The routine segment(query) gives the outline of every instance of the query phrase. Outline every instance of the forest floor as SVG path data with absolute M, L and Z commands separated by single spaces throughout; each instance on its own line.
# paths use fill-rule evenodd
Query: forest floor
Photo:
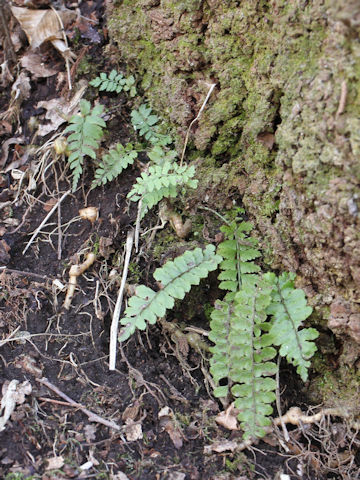
M 144 333 L 135 335 L 118 350 L 117 370 L 109 371 L 109 331 L 121 277 L 126 239 L 136 220 L 137 208 L 126 197 L 143 165 L 140 161 L 114 181 L 90 191 L 92 167 L 86 168 L 75 193 L 71 193 L 71 175 L 64 156 L 54 154 L 53 143 L 66 124 L 42 136 L 33 121 L 46 124 L 44 114 L 57 108 L 46 102 L 60 98 L 65 106 L 71 99 L 62 58 L 48 43 L 38 49 L 45 64 L 59 73 L 45 77 L 22 65 L 31 89 L 16 105 L 10 82 L 2 90 L 0 100 L 3 150 L 0 162 L 0 263 L 0 382 L 3 386 L 3 408 L 9 384 L 18 394 L 0 436 L 0 477 L 7 480 L 42 479 L 182 480 L 213 479 L 356 479 L 359 473 L 356 435 L 341 421 L 335 423 L 326 417 L 316 423 L 289 428 L 290 441 L 284 442 L 284 433 L 277 427 L 263 440 L 241 449 L 241 431 L 227 429 L 214 422 L 222 407 L 211 395 L 207 357 L 192 349 L 181 350 L 161 325 L 152 326 Z M 103 2 L 81 1 L 81 13 L 86 20 L 73 25 L 68 35 L 77 60 L 70 71 L 75 90 L 82 77 L 89 80 L 88 63 L 99 72 L 123 68 L 112 63 L 111 54 L 104 55 L 107 42 Z M 143 283 L 152 287 L 151 275 L 155 269 L 186 246 L 187 242 L 177 238 L 168 223 L 164 228 L 141 237 L 140 250 L 131 260 L 128 284 Z M 86 98 L 99 101 L 106 107 L 107 136 L 102 145 L 104 149 L 115 142 L 137 141 L 130 120 L 133 101 L 124 94 L 99 93 L 94 91 Z M 167 319 L 200 329 L 208 329 L 208 318 L 202 307 L 217 299 L 216 280 L 211 278 L 198 286 L 189 303 L 185 302 Z M 284 414 L 292 405 L 309 412 L 309 402 L 293 370 L 283 364 L 280 377 L 281 409 Z M 63 306 L 70 265 L 82 263 L 88 251 L 97 251 L 95 263 L 79 277 L 77 289 L 69 310 Z M 99 218 L 93 223 L 79 216 L 79 210 L 89 206 L 98 208 Z M 203 225 L 207 240 L 219 232 L 219 223 L 208 224 L 204 215 Z M 142 232 L 148 231 L 161 223 L 154 213 L 142 224 Z M 175 247 L 159 252 L 158 237 L 173 238 Z M 20 60 L 29 51 L 25 43 L 16 54 Z M 13 79 L 19 78 L 20 68 L 13 66 Z M 40 225 L 37 235 L 27 244 Z M 196 241 L 190 234 L 188 242 Z

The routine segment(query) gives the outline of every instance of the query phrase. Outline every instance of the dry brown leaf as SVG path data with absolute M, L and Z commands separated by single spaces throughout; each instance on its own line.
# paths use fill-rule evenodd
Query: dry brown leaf
M 57 14 L 52 10 L 46 9 L 38 9 L 38 10 L 12 6 L 11 11 L 20 24 L 27 36 L 30 46 L 34 49 L 38 47 L 43 43 L 47 41 L 59 40 L 63 40 L 63 35 L 62 28 L 57 15 L 59 15 L 65 27 L 76 17 L 75 12 L 66 9 L 57 11 Z
M 175 420 L 173 412 L 168 406 L 164 406 L 158 413 L 158 417 L 160 421 L 160 427 L 167 432 L 174 445 L 177 449 L 181 448 L 183 444 L 183 435 L 181 431 L 177 426 Z
M 6 134 L 10 134 L 12 131 L 12 127 L 10 123 L 4 120 L 2 121 L 0 121 L 0 134 L 1 136 Z
M 43 60 L 41 55 L 37 53 L 29 51 L 20 59 L 21 66 L 26 69 L 32 74 L 33 78 L 46 78 L 55 75 L 59 70 L 46 66 L 43 62 Z
M 96 434 L 97 430 L 96 426 L 89 424 L 87 424 L 84 428 L 84 433 L 87 443 L 90 443 L 96 439 Z
M 238 430 L 239 428 L 237 422 L 237 415 L 239 412 L 234 406 L 232 403 L 225 411 L 221 412 L 217 415 L 215 419 L 216 423 L 225 428 L 229 430 Z
M 128 418 L 125 423 L 126 423 L 125 433 L 127 441 L 131 442 L 139 440 L 143 438 L 142 427 L 143 426 L 139 423 L 135 423 L 129 418 Z
M 238 447 L 238 443 L 234 441 L 224 440 L 222 441 L 214 442 L 213 444 L 205 446 L 204 449 L 204 454 L 211 454 L 212 452 L 221 453 L 228 451 L 232 452 L 235 451 Z
M 47 460 L 48 464 L 46 468 L 46 470 L 53 470 L 62 468 L 64 464 L 64 458 L 61 456 L 55 456 L 48 459 Z
M 36 108 L 43 108 L 47 110 L 45 118 L 51 122 L 40 126 L 37 132 L 39 136 L 44 136 L 58 129 L 60 125 L 66 122 L 68 117 L 70 117 L 78 111 L 79 107 L 79 102 L 85 91 L 87 83 L 83 81 L 78 81 L 79 88 L 70 101 L 69 103 L 63 98 L 57 98 L 47 101 L 41 101 L 37 103 Z
M 51 198 L 43 205 L 43 209 L 45 212 L 49 212 L 57 202 L 57 199 L 55 198 Z

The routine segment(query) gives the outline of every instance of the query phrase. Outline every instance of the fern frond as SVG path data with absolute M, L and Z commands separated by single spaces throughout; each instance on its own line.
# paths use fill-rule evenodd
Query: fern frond
M 183 299 L 186 293 L 190 291 L 192 285 L 198 285 L 201 279 L 206 277 L 210 271 L 215 270 L 221 259 L 215 252 L 215 247 L 209 244 L 204 250 L 197 248 L 191 251 L 187 251 L 173 261 L 166 262 L 164 266 L 155 270 L 154 275 L 155 280 L 162 283 L 162 289 L 156 292 L 145 286 L 141 285 L 136 290 L 136 294 L 129 299 L 128 306 L 125 312 L 125 317 L 121 320 L 121 324 L 125 326 L 122 330 L 119 339 L 123 341 L 130 337 L 136 329 L 145 330 L 147 322 L 153 324 L 160 318 L 164 316 L 167 309 L 171 309 L 174 305 L 175 299 Z
M 307 304 L 304 291 L 300 289 L 295 289 L 294 282 L 295 274 L 285 272 L 278 277 L 273 273 L 268 273 L 264 275 L 267 281 L 273 285 L 272 297 L 272 301 L 267 310 L 268 314 L 273 316 L 273 321 L 270 334 L 273 338 L 274 345 L 280 346 L 279 353 L 295 366 L 298 373 L 305 382 L 308 377 L 308 370 L 310 366 L 310 359 L 314 354 L 317 348 L 313 340 L 317 338 L 319 334 L 314 328 L 307 328 L 299 329 L 312 312 L 312 308 Z
M 138 132 L 140 136 L 144 136 L 145 139 L 154 145 L 166 146 L 172 142 L 172 138 L 168 135 L 162 134 L 158 132 L 157 123 L 159 121 L 159 117 L 156 115 L 151 113 L 152 111 L 151 107 L 144 104 L 139 107 L 139 110 L 133 110 L 131 113 L 131 119 L 134 129 Z
M 139 153 L 134 148 L 130 142 L 125 147 L 119 143 L 116 146 L 103 156 L 99 165 L 95 171 L 94 180 L 91 187 L 92 189 L 99 185 L 103 184 L 103 185 L 117 177 L 124 169 L 133 164 Z
M 140 178 L 139 176 L 128 196 L 133 202 L 142 199 L 142 207 L 141 217 L 142 219 L 149 209 L 150 209 L 164 198 L 176 197 L 178 187 L 185 186 L 192 188 L 196 188 L 197 184 L 197 180 L 193 179 L 195 172 L 194 166 L 187 166 L 189 165 L 179 166 L 178 164 L 167 161 L 162 165 L 158 165 L 150 166 L 148 172 L 142 172 Z
M 75 115 L 70 118 L 69 123 L 63 133 L 73 132 L 68 136 L 68 147 L 71 153 L 68 158 L 69 165 L 73 175 L 73 181 L 72 190 L 75 191 L 83 168 L 84 159 L 87 155 L 96 160 L 96 155 L 95 151 L 99 146 L 100 140 L 103 135 L 103 129 L 107 125 L 101 117 L 104 109 L 103 105 L 99 104 L 92 108 L 90 102 L 84 99 L 80 101 L 80 114 Z
M 256 273 L 260 272 L 260 267 L 252 261 L 261 255 L 257 247 L 257 240 L 247 236 L 253 227 L 251 223 L 243 221 L 238 224 L 234 220 L 231 224 L 222 226 L 221 230 L 225 235 L 225 240 L 219 244 L 217 253 L 222 256 L 224 260 L 220 263 L 221 272 L 218 277 L 221 282 L 219 287 L 234 293 L 228 295 L 233 297 L 235 292 L 241 289 L 244 283 L 248 282 L 255 281 L 257 277 Z
M 258 282 L 245 282 L 241 290 L 234 295 L 232 301 L 217 302 L 216 308 L 212 313 L 211 318 L 209 339 L 216 344 L 211 349 L 213 356 L 210 362 L 210 371 L 217 385 L 222 380 L 226 380 L 229 385 L 217 387 L 214 391 L 214 395 L 218 397 L 226 396 L 230 390 L 232 394 L 236 398 L 235 405 L 240 411 L 238 417 L 246 439 L 253 437 L 262 437 L 266 433 L 264 427 L 271 423 L 268 417 L 272 412 L 271 404 L 275 399 L 276 381 L 270 377 L 276 373 L 277 365 L 271 361 L 276 355 L 276 351 L 272 346 L 272 337 L 267 333 L 269 326 L 266 321 L 267 315 L 267 309 L 271 300 L 271 286 L 258 278 Z
M 125 91 L 129 91 L 131 97 L 134 97 L 136 94 L 135 79 L 132 74 L 129 77 L 125 78 L 122 73 L 118 73 L 116 70 L 112 70 L 109 75 L 103 72 L 97 77 L 89 82 L 90 85 L 95 87 L 102 91 L 119 93 L 123 90 Z

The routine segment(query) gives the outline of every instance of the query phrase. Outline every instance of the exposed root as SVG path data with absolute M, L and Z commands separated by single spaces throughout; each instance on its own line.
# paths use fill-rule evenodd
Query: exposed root
M 84 273 L 96 260 L 96 255 L 93 253 L 88 253 L 86 259 L 83 263 L 78 265 L 74 265 L 70 268 L 69 275 L 69 281 L 68 288 L 63 306 L 67 310 L 69 309 L 74 295 L 78 277 Z

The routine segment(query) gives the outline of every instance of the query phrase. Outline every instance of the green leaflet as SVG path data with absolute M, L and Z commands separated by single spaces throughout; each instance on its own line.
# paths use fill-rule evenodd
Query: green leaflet
M 179 187 L 184 186 L 192 188 L 196 188 L 198 181 L 193 179 L 195 172 L 195 167 L 186 165 L 180 167 L 178 164 L 165 161 L 164 165 L 158 165 L 150 166 L 147 172 L 142 172 L 141 176 L 137 178 L 136 182 L 127 196 L 133 201 L 137 201 L 142 199 L 142 206 L 141 219 L 155 205 L 165 198 L 175 197 Z
M 134 97 L 137 93 L 135 85 L 135 79 L 133 75 L 128 76 L 130 77 L 125 78 L 122 73 L 118 73 L 116 70 L 112 70 L 109 75 L 103 72 L 97 77 L 89 82 L 90 85 L 95 87 L 102 91 L 119 93 L 123 91 L 129 92 L 130 96 Z
M 165 315 L 166 311 L 174 306 L 175 299 L 183 299 L 186 293 L 190 291 L 192 285 L 198 285 L 201 279 L 207 277 L 209 272 L 216 269 L 221 259 L 215 252 L 215 247 L 209 244 L 204 250 L 197 248 L 191 251 L 189 250 L 174 260 L 166 262 L 164 266 L 155 270 L 154 275 L 155 280 L 162 283 L 162 289 L 156 292 L 149 288 L 142 285 L 136 288 L 136 294 L 129 299 L 128 306 L 125 312 L 125 317 L 121 319 L 121 324 L 125 326 L 120 333 L 119 340 L 123 341 L 127 339 L 134 333 L 136 329 L 145 330 L 147 322 L 153 325 L 157 320 Z
M 297 372 L 305 382 L 308 377 L 308 369 L 310 366 L 310 358 L 313 356 L 317 349 L 313 340 L 317 338 L 319 334 L 314 328 L 304 328 L 299 331 L 299 329 L 312 312 L 312 308 L 307 305 L 306 299 L 303 290 L 295 288 L 294 284 L 295 274 L 284 272 L 280 277 L 276 277 L 274 273 L 268 273 L 263 276 L 273 285 L 272 301 L 267 310 L 268 314 L 273 316 L 273 321 L 270 333 L 272 335 L 274 345 L 280 346 L 280 355 L 287 358 L 288 362 L 297 367 Z
M 90 102 L 83 99 L 80 102 L 80 114 L 75 115 L 70 118 L 69 123 L 63 133 L 73 132 L 68 137 L 68 147 L 71 153 L 68 160 L 73 176 L 72 190 L 75 191 L 83 168 L 84 160 L 86 156 L 96 159 L 96 155 L 95 151 L 99 146 L 100 141 L 103 136 L 103 129 L 107 125 L 101 117 L 104 107 L 99 104 L 92 108 Z
M 276 382 L 270 376 L 275 374 L 277 370 L 277 365 L 271 361 L 276 355 L 276 351 L 272 346 L 272 338 L 268 333 L 267 314 L 266 310 L 270 303 L 272 287 L 258 277 L 258 282 L 249 282 L 244 284 L 242 289 L 235 294 L 232 302 L 217 302 L 216 309 L 212 312 L 210 340 L 214 342 L 215 346 L 211 348 L 213 355 L 210 361 L 210 371 L 217 385 L 220 380 L 227 380 L 228 386 L 217 387 L 214 391 L 215 396 L 226 396 L 230 392 L 236 398 L 235 405 L 240 411 L 238 418 L 244 431 L 244 438 L 265 436 L 264 427 L 270 424 L 268 417 L 272 412 L 271 404 L 275 399 Z
M 218 254 L 222 256 L 224 260 L 221 262 L 220 267 L 222 270 L 217 279 L 221 280 L 219 287 L 230 292 L 235 292 L 239 290 L 245 282 L 254 282 L 257 277 L 256 273 L 260 272 L 260 267 L 252 261 L 261 255 L 257 247 L 257 240 L 246 235 L 254 228 L 251 223 L 242 221 L 239 225 L 234 220 L 231 224 L 221 227 L 221 231 L 225 234 L 226 240 L 219 244 L 218 250 Z M 227 294 L 232 298 L 234 294 Z
M 95 177 L 91 187 L 92 189 L 101 184 L 105 184 L 120 175 L 122 171 L 128 167 L 128 166 L 133 164 L 138 155 L 137 151 L 133 147 L 132 143 L 128 143 L 125 147 L 120 143 L 103 156 L 103 157 L 99 165 L 95 171 Z

